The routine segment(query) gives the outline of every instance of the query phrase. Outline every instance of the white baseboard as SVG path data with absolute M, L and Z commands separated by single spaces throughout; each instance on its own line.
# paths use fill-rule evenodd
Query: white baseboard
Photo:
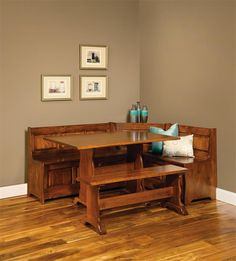
M 222 201 L 226 203 L 232 204 L 232 205 L 236 206 L 236 193 L 228 191 L 218 188 L 216 190 L 216 199 L 220 201 Z
M 25 184 L 14 185 L 10 186 L 0 187 L 0 199 L 25 195 L 27 194 L 27 183 L 23 183 Z M 218 188 L 216 188 L 216 199 L 236 206 L 236 193 L 228 191 Z
M 2 187 L 0 187 L 0 199 L 2 199 L 6 198 L 19 196 L 26 195 L 27 193 L 27 183 L 23 183 L 25 184 L 14 185 Z

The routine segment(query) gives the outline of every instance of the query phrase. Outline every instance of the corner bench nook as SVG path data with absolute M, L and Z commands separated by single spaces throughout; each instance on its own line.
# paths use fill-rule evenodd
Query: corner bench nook
M 59 126 L 55 126 L 28 128 L 28 195 L 34 195 L 43 203 L 48 199 L 74 195 L 78 194 L 79 188 L 79 184 L 78 180 L 79 176 L 80 161 L 80 153 L 77 149 L 66 146 L 61 146 L 44 139 L 48 136 L 65 136 L 73 134 L 106 133 L 123 130 L 138 131 L 148 130 L 152 126 L 161 128 L 165 130 L 169 128 L 171 124 L 163 123 L 123 123 L 107 122 L 109 123 L 85 124 Z M 216 128 L 207 128 L 179 125 L 179 135 L 182 136 L 193 134 L 193 146 L 195 158 L 177 157 L 163 157 L 151 153 L 149 149 L 149 144 L 143 144 L 143 154 L 144 166 L 172 164 L 182 167 L 188 168 L 189 172 L 184 179 L 183 185 L 183 197 L 186 205 L 192 201 L 207 198 L 215 199 L 216 194 L 217 174 L 216 135 Z M 94 155 L 95 160 L 94 165 L 101 166 L 117 163 L 121 163 L 126 161 L 126 145 L 95 150 Z M 110 183 L 109 186 L 114 186 Z

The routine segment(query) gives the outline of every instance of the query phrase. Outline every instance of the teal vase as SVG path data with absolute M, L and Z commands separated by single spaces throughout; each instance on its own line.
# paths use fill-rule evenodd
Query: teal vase
M 144 105 L 141 111 L 141 121 L 142 123 L 146 123 L 148 120 L 148 113 L 149 115 L 147 106 Z
M 138 113 L 136 109 L 136 106 L 134 105 L 132 105 L 132 107 L 129 112 L 129 121 L 132 123 L 136 123 L 137 121 Z

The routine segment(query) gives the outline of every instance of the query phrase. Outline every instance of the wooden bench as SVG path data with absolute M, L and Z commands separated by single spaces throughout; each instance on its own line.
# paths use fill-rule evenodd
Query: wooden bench
M 183 196 L 185 204 L 190 204 L 194 200 L 204 199 L 206 198 L 215 199 L 216 197 L 217 174 L 216 133 L 216 128 L 207 128 L 179 125 L 179 136 L 184 136 L 192 134 L 194 135 L 193 140 L 193 146 L 195 158 L 181 157 L 163 157 L 152 153 L 150 146 L 144 146 L 144 165 L 149 166 L 153 164 L 173 164 L 188 168 L 189 172 L 184 181 L 184 194 Z M 148 129 L 152 126 L 161 128 L 167 130 L 172 125 L 169 123 L 164 124 L 152 123 L 117 123 L 115 127 L 119 130 L 131 130 L 129 129 L 143 130 Z
M 33 195 L 39 198 L 40 202 L 44 203 L 46 199 L 49 199 L 78 194 L 79 189 L 79 185 L 75 178 L 78 176 L 78 171 L 80 155 L 78 150 L 63 146 L 56 146 L 55 144 L 44 139 L 46 136 L 53 135 L 66 135 L 75 133 L 80 134 L 98 132 L 109 132 L 114 130 L 114 123 L 101 123 L 99 124 L 85 124 L 75 125 L 59 126 L 28 128 L 28 195 Z M 119 148 L 114 147 L 104 150 L 98 150 L 95 152 L 96 164 L 101 165 L 111 164 L 111 163 L 124 160 L 125 152 L 121 152 Z
M 173 165 L 156 166 L 154 167 L 144 168 L 137 170 L 132 168 L 133 164 L 124 164 L 120 165 L 116 165 L 112 167 L 108 166 L 95 169 L 95 175 L 89 178 L 80 177 L 79 180 L 87 184 L 87 196 L 86 215 L 82 223 L 92 225 L 97 233 L 103 234 L 107 233 L 105 227 L 101 219 L 100 212 L 102 210 L 134 204 L 148 202 L 161 199 L 163 206 L 174 210 L 178 213 L 184 215 L 188 214 L 186 209 L 181 200 L 181 181 L 183 174 L 184 176 L 189 169 Z M 164 187 L 158 188 L 151 190 L 145 190 L 144 188 L 133 193 L 103 198 L 100 197 L 99 187 L 103 185 L 119 182 L 123 182 L 136 181 L 154 177 L 165 177 L 166 182 Z
M 184 136 L 188 135 L 193 134 L 193 140 L 194 158 L 182 157 L 165 157 L 156 155 L 149 151 L 144 155 L 144 160 L 146 163 L 146 165 L 155 164 L 175 164 L 175 165 L 188 168 L 189 172 L 187 176 L 186 174 L 184 185 L 184 201 L 186 205 L 190 204 L 193 200 L 197 200 L 206 198 L 215 199 L 216 197 L 217 173 L 217 167 L 216 144 L 216 128 L 204 128 L 179 125 L 179 136 Z M 165 129 L 169 128 L 171 124 L 166 124 Z

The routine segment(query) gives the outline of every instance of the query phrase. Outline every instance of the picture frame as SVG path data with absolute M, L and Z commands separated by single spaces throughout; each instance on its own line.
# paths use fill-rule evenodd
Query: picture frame
M 61 101 L 72 100 L 72 76 L 70 75 L 42 75 L 41 78 L 41 100 L 44 101 Z
M 108 77 L 103 75 L 101 76 L 80 76 L 80 100 L 103 100 L 108 99 Z
M 79 50 L 80 56 L 80 69 L 100 69 L 102 70 L 107 69 L 108 65 L 108 47 L 104 45 L 80 45 L 80 52 Z

